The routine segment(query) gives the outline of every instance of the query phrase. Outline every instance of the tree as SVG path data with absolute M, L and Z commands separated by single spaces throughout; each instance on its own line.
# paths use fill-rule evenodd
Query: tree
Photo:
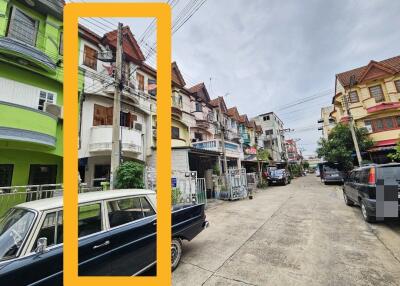
M 350 130 L 349 126 L 344 124 L 340 123 L 333 128 L 328 136 L 328 139 L 323 138 L 322 137 L 318 143 L 319 147 L 318 146 L 317 150 L 318 157 L 323 157 L 326 161 L 334 163 L 339 163 L 345 171 L 351 170 L 353 167 L 353 154 L 355 149 Z M 366 151 L 373 146 L 373 142 L 368 137 L 368 131 L 364 128 L 355 128 L 356 136 L 358 140 L 359 147 L 361 152 Z
M 259 148 L 258 147 L 256 155 L 257 160 L 257 164 L 260 181 L 262 184 L 263 180 L 262 173 L 263 162 L 268 161 L 270 155 L 268 151 L 268 150 L 263 149 Z M 255 148 L 257 148 L 256 145 Z
M 310 166 L 309 162 L 305 161 L 303 163 L 303 167 L 304 169 L 308 169 Z
M 132 161 L 126 161 L 121 164 L 117 170 L 116 179 L 116 189 L 140 188 L 143 188 L 144 186 L 143 176 L 144 168 L 142 164 Z
M 390 154 L 388 154 L 388 157 L 393 161 L 400 161 L 400 140 L 399 140 L 395 148 L 395 152 Z

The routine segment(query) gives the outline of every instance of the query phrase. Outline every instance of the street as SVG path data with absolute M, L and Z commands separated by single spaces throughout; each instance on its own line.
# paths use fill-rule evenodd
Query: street
M 343 202 L 341 186 L 332 185 L 324 186 L 313 173 L 308 176 L 293 180 L 290 185 L 271 187 L 257 192 L 254 199 L 219 203 L 211 206 L 207 211 L 207 218 L 211 226 L 189 243 L 184 243 L 182 262 L 173 274 L 173 285 L 320 285 L 400 285 L 400 220 L 371 225 L 363 221 L 358 207 L 348 207 Z

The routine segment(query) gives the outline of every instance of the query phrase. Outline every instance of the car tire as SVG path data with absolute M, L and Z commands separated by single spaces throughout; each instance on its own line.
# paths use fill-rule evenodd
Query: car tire
M 368 215 L 367 208 L 365 203 L 361 198 L 360 203 L 361 212 L 363 219 L 367 222 L 372 223 L 376 221 L 376 218 L 372 216 Z
M 352 200 L 351 202 L 351 200 L 347 195 L 345 192 L 346 191 L 343 191 L 343 195 L 344 201 L 347 206 L 353 206 L 354 204 Z
M 178 266 L 180 262 L 182 255 L 182 240 L 179 238 L 172 238 L 171 245 L 171 267 L 173 272 Z

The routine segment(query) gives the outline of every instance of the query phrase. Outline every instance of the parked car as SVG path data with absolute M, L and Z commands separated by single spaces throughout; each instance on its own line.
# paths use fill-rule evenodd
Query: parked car
M 289 173 L 284 169 L 277 169 L 270 172 L 268 178 L 268 184 L 270 185 L 279 184 L 286 185 L 290 183 L 291 181 L 291 179 Z
M 79 207 L 78 214 L 79 258 L 79 276 L 124 276 L 139 275 L 156 264 L 156 196 L 153 191 L 145 190 L 112 190 L 79 194 L 78 199 Z M 9 211 L 0 222 L 0 285 L 62 285 L 63 267 L 63 201 L 62 196 L 20 204 Z M 180 261 L 182 253 L 182 239 L 191 240 L 208 225 L 204 211 L 204 204 L 196 205 L 183 205 L 172 210 L 172 240 L 171 251 L 172 269 L 176 268 Z
M 323 176 L 320 178 L 323 180 L 324 184 L 332 183 L 341 184 L 345 181 L 344 180 L 343 172 L 333 168 L 326 168 L 324 171 Z
M 362 215 L 365 221 L 370 222 L 374 222 L 376 219 L 376 197 L 377 191 L 383 191 L 376 188 L 378 180 L 384 180 L 385 184 L 389 182 L 393 182 L 398 184 L 398 192 L 397 196 L 398 210 L 400 210 L 400 164 L 396 163 L 392 164 L 376 165 L 371 165 L 359 168 L 352 171 L 343 186 L 343 195 L 345 204 L 349 206 L 356 205 L 360 206 Z M 385 194 L 385 200 L 387 200 L 386 193 Z

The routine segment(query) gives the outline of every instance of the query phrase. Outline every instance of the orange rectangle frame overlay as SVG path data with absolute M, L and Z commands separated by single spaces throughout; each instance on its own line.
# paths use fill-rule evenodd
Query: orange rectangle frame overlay
M 64 92 L 65 96 L 64 109 L 64 214 L 64 256 L 63 260 L 64 266 L 64 286 L 89 286 L 116 285 L 120 286 L 129 285 L 171 285 L 171 261 L 170 254 L 171 232 L 171 198 L 170 194 L 171 152 L 170 129 L 171 115 L 171 102 L 170 98 L 171 90 L 171 10 L 169 5 L 164 3 L 72 3 L 66 5 L 64 9 L 64 65 Z M 125 18 L 134 17 L 157 18 L 157 117 L 164 120 L 157 120 L 157 169 L 164 172 L 157 172 L 157 184 L 158 188 L 157 199 L 157 275 L 153 277 L 91 276 L 78 276 L 78 214 L 77 210 L 78 196 L 78 174 L 77 170 L 78 158 L 78 53 L 78 17 L 116 17 Z

